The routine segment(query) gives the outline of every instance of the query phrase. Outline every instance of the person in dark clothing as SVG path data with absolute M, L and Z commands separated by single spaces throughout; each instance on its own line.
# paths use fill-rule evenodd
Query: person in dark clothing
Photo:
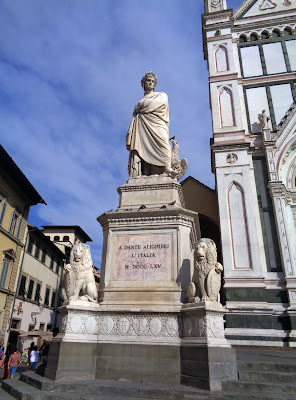
M 4 361 L 4 372 L 3 377 L 2 379 L 4 380 L 8 378 L 9 370 L 8 364 L 9 362 L 10 357 L 13 352 L 12 345 L 10 344 L 8 344 L 6 354 L 5 352 Z

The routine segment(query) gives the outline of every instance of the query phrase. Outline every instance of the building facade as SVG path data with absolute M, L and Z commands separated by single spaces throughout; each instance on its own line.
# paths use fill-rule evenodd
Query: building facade
M 46 237 L 50 240 L 65 254 L 67 259 L 69 258 L 71 247 L 77 242 L 85 243 L 88 242 L 92 242 L 92 240 L 80 226 L 76 225 L 44 225 L 42 231 Z
M 296 74 L 296 0 L 245 0 L 235 12 L 227 8 L 226 0 L 205 0 L 205 13 L 203 17 L 204 54 L 208 65 L 213 129 L 212 150 L 213 170 L 216 178 L 224 272 L 224 286 L 227 306 L 230 311 L 226 318 L 226 336 L 235 344 L 244 344 L 284 346 L 296 346 L 296 161 L 295 110 L 296 92 L 295 88 Z
M 11 320 L 11 309 L 14 301 L 18 278 L 19 265 L 22 258 L 23 250 L 26 241 L 27 221 L 30 207 L 39 203 L 46 203 L 32 185 L 1 145 L 0 147 L 0 341 L 4 341 L 8 336 Z
M 65 255 L 36 227 L 28 224 L 28 239 L 23 260 L 20 266 L 20 274 L 15 303 L 12 316 L 12 328 L 25 332 L 36 330 L 44 331 L 59 327 L 59 321 L 57 309 L 63 302 L 62 291 L 62 287 Z M 32 339 L 27 343 L 23 343 L 24 348 L 28 347 Z

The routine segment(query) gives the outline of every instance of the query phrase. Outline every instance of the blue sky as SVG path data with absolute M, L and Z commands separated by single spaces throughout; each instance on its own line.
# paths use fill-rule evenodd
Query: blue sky
M 131 118 L 134 106 L 143 94 L 140 82 L 144 73 L 153 70 L 158 78 L 157 91 L 164 91 L 169 95 L 170 117 L 170 136 L 175 135 L 180 145 L 180 156 L 188 158 L 189 166 L 186 176 L 190 175 L 214 189 L 214 177 L 211 172 L 209 140 L 212 134 L 208 90 L 208 75 L 206 63 L 203 58 L 201 20 L 203 9 L 202 0 L 100 0 L 53 0 L 49 1 L 31 0 L 0 0 L 0 87 L 1 143 L 49 205 L 39 205 L 31 208 L 29 222 L 39 227 L 44 224 L 68 224 L 79 225 L 93 238 L 92 251 L 94 263 L 100 267 L 102 238 L 101 228 L 96 219 L 101 213 L 118 207 L 117 187 L 124 183 L 128 177 L 127 168 L 128 153 L 125 148 L 125 137 Z M 228 0 L 228 7 L 236 9 L 243 1 Z

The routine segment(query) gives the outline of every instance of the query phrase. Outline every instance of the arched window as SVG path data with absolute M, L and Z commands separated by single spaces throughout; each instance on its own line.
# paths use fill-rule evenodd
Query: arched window
M 217 72 L 221 72 L 228 71 L 229 67 L 228 66 L 228 60 L 227 51 L 226 47 L 222 46 L 219 46 L 216 51 L 215 55 L 216 61 L 216 70 Z
M 250 36 L 250 41 L 258 41 L 258 35 L 256 33 L 252 33 Z
M 284 36 L 291 36 L 293 33 L 291 28 L 290 27 L 286 27 L 284 30 Z
M 223 87 L 220 91 L 219 95 L 220 115 L 220 120 L 221 126 L 222 128 L 226 127 L 230 127 L 235 125 L 235 122 L 233 104 L 232 93 L 230 89 L 226 87 Z
M 54 241 L 60 241 L 60 237 L 58 236 L 54 236 Z
M 261 33 L 261 39 L 265 40 L 263 39 L 269 39 L 269 33 L 266 31 L 265 31 Z
M 63 239 L 63 241 L 68 242 L 69 242 L 69 236 L 64 236 Z
M 272 35 L 273 38 L 276 38 L 281 36 L 280 31 L 278 29 L 274 29 L 276 30 L 273 30 Z
M 247 38 L 246 35 L 242 35 L 244 34 L 240 35 L 239 39 L 239 43 L 243 43 L 247 42 Z

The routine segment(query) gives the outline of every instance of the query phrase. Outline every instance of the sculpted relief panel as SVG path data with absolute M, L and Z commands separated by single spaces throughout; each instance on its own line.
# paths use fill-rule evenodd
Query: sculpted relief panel
M 143 313 L 139 314 L 125 313 L 108 313 L 86 312 L 74 310 L 63 317 L 61 331 L 63 333 L 83 335 L 115 336 L 134 337 L 155 337 L 178 338 L 181 334 L 181 320 L 177 314 L 163 313 Z
M 172 248 L 172 234 L 150 234 L 148 235 L 129 235 L 117 236 L 115 264 L 115 280 L 121 281 L 171 280 Z

